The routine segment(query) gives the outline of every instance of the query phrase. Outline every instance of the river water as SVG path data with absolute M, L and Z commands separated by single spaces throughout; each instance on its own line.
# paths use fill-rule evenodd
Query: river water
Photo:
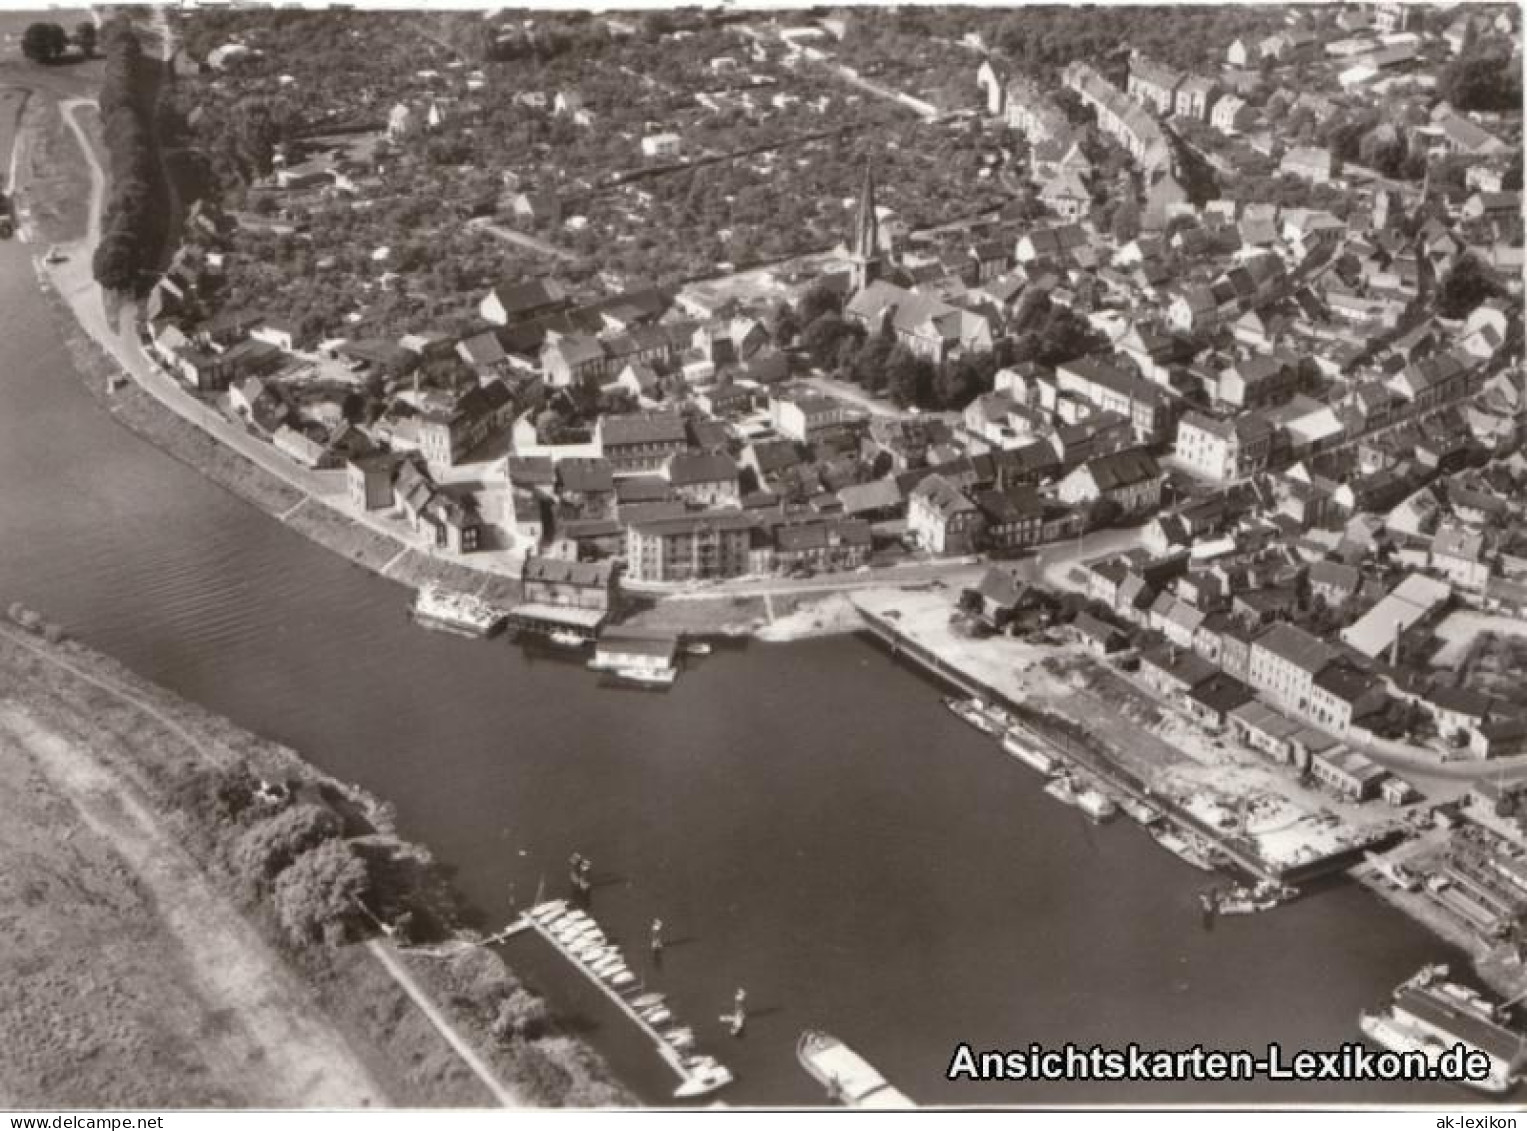
M 331 556 L 120 428 L 77 382 L 20 245 L 0 245 L 0 566 L 0 600 L 31 603 L 142 673 L 396 802 L 402 833 L 431 845 L 490 924 L 501 923 L 541 885 L 560 895 L 570 851 L 595 861 L 594 913 L 640 957 L 651 917 L 664 919 L 669 947 L 654 980 L 706 1045 L 738 1073 L 729 1104 L 821 1103 L 825 1095 L 793 1060 L 800 1030 L 819 1026 L 843 1038 L 915 1099 L 927 1103 L 1465 1101 L 1466 1094 L 1440 1085 L 953 1083 L 943 1078 L 957 1042 L 999 1048 L 1068 1042 L 1171 1048 L 1331 1048 L 1357 1037 L 1356 1016 L 1426 961 L 1460 958 L 1363 891 L 1342 884 L 1266 916 L 1201 924 L 1194 897 L 1208 879 L 1170 857 L 1125 822 L 1099 828 L 1042 795 L 1038 777 L 940 707 L 938 688 L 857 637 L 721 650 L 692 667 L 669 694 L 608 690 L 570 662 L 529 656 L 510 644 L 431 635 L 405 622 L 406 591 Z M 617 1014 L 536 939 L 509 942 L 509 959 L 608 1054 L 617 1071 L 651 1102 L 666 1099 L 673 1080 Z M 738 986 L 746 987 L 753 1018 L 743 1039 L 729 1040 L 717 1019 Z

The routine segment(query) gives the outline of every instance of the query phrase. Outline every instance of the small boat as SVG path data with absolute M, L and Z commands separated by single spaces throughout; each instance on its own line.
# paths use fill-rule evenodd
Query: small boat
M 1151 836 L 1158 844 L 1189 864 L 1206 872 L 1214 872 L 1219 869 L 1212 849 L 1206 847 L 1195 838 L 1189 838 L 1168 823 L 1162 822 L 1150 831 Z
M 549 642 L 560 647 L 571 648 L 581 648 L 591 641 L 571 631 L 559 630 L 550 633 L 547 638 Z
M 1121 810 L 1133 820 L 1143 827 L 1148 828 L 1163 819 L 1160 810 L 1145 801 L 1130 797 L 1119 798 L 1118 804 Z
M 632 999 L 632 1006 L 638 1010 L 649 1009 L 664 1004 L 667 999 L 664 994 L 653 992 L 646 992 Z
M 676 668 L 644 668 L 621 667 L 611 669 L 611 673 L 615 678 L 642 686 L 663 687 L 671 686 L 675 682 L 678 673 Z
M 602 977 L 610 975 L 619 970 L 628 969 L 623 958 L 617 953 L 615 954 L 607 954 L 588 964 L 591 970 Z
M 684 1099 L 701 1097 L 717 1090 L 731 1083 L 734 1078 L 729 1069 L 713 1060 L 708 1063 L 687 1070 L 687 1077 L 674 1091 L 675 1098 Z
M 570 947 L 569 951 L 575 959 L 587 964 L 609 957 L 613 948 L 607 946 L 601 942 L 589 942 Z
M 607 980 L 613 985 L 617 987 L 634 984 L 636 980 L 635 976 L 627 969 L 623 967 L 612 974 L 607 976 Z
M 962 699 L 953 697 L 945 697 L 944 702 L 946 707 L 960 718 L 983 733 L 994 736 L 1001 733 L 1002 727 L 992 718 L 984 701 L 974 697 Z
M 1118 807 L 1112 798 L 1093 786 L 1085 786 L 1075 792 L 1075 804 L 1084 812 L 1098 822 L 1107 821 L 1117 814 Z
M 1227 914 L 1246 914 L 1270 910 L 1294 899 L 1299 893 L 1297 888 L 1269 880 L 1263 880 L 1252 886 L 1233 889 L 1222 903 L 1221 912 Z
M 411 611 L 416 622 L 423 626 L 475 637 L 493 636 L 504 625 L 507 615 L 504 611 L 470 594 L 451 590 L 435 583 L 429 583 L 418 589 Z
M 1046 794 L 1063 804 L 1074 806 L 1078 803 L 1076 787 L 1068 775 L 1062 774 L 1053 778 L 1043 789 Z
M 1042 774 L 1049 775 L 1055 771 L 1059 763 L 1056 757 L 1043 750 L 1020 739 L 1015 731 L 1009 730 L 1002 739 L 1002 747 L 1008 754 L 1030 766 Z
M 700 641 L 685 643 L 684 651 L 687 655 L 702 656 L 710 655 L 712 652 L 712 645 L 706 642 Z
M 660 1034 L 666 1043 L 677 1049 L 682 1050 L 694 1047 L 695 1043 L 695 1036 L 692 1029 L 687 1027 L 675 1027 L 661 1032 Z
M 660 1005 L 642 1012 L 641 1016 L 650 1024 L 659 1025 L 667 1023 L 673 1020 L 673 1014 L 666 1006 Z
M 567 904 L 565 900 L 554 900 L 539 904 L 531 908 L 529 914 L 538 921 L 545 923 L 567 912 Z
M 836 1037 L 821 1031 L 805 1031 L 797 1041 L 797 1058 L 802 1067 L 825 1088 L 830 1099 L 847 1107 L 865 1108 L 902 1109 L 915 1107 L 912 1100 L 890 1084 L 880 1072 Z

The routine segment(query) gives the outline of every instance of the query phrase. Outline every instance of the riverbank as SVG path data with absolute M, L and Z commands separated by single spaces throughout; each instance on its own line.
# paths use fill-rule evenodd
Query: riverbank
M 485 1106 L 504 1101 L 549 1106 L 632 1102 L 590 1048 L 568 1035 L 491 951 L 471 945 L 470 919 L 427 852 L 396 837 L 389 805 L 316 771 L 294 751 L 257 737 L 139 678 L 110 659 L 74 642 L 52 642 L 7 623 L 0 624 L 0 776 L 8 799 L 5 830 L 8 945 L 0 966 L 0 1018 L 11 1035 L 4 1089 L 12 1101 L 29 1106 Z M 273 834 L 249 814 L 229 816 L 230 788 L 241 776 L 276 783 L 340 816 L 345 844 L 370 862 L 374 885 L 364 898 L 383 920 L 397 923 L 405 908 L 425 946 L 297 944 L 268 899 L 239 881 L 238 864 Z M 376 954 L 379 946 L 403 966 L 441 1015 L 430 1019 Z M 492 1076 L 491 1087 L 442 1033 L 466 1043 Z
M 1478 978 L 1503 998 L 1515 999 L 1527 991 L 1527 969 L 1507 947 L 1491 947 L 1449 916 L 1424 894 L 1398 891 L 1362 859 L 1367 849 L 1396 843 L 1403 827 L 1401 819 L 1377 804 L 1349 805 L 1282 779 L 1253 760 L 1224 757 L 1222 741 L 1208 749 L 1201 736 L 1161 707 L 1148 718 L 1124 704 L 1139 695 L 1118 673 L 1106 672 L 1114 692 L 1100 700 L 1097 677 L 1082 679 L 1076 667 L 1040 649 L 1004 638 L 963 639 L 948 622 L 948 602 L 923 594 L 872 592 L 854 596 L 855 611 L 890 647 L 946 681 L 959 683 L 1015 715 L 1030 734 L 1100 773 L 1104 780 L 1163 809 L 1175 820 L 1225 852 L 1242 868 L 1292 883 L 1339 873 L 1351 878 L 1440 939 L 1469 955 Z M 1407 842 L 1397 856 L 1418 845 Z

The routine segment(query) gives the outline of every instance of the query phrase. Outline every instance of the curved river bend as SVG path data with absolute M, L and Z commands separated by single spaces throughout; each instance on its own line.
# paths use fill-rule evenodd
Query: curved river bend
M 1465 1101 L 1466 1094 L 1432 1085 L 956 1084 L 943 1079 L 956 1043 L 1003 1048 L 1070 1042 L 1169 1048 L 1331 1048 L 1357 1037 L 1356 1016 L 1426 961 L 1459 957 L 1362 891 L 1343 886 L 1268 915 L 1201 926 L 1194 897 L 1206 881 L 1123 823 L 1097 829 L 1042 795 L 1038 778 L 940 707 L 938 689 L 855 637 L 717 651 L 664 694 L 604 690 L 579 666 L 527 656 L 513 646 L 430 635 L 405 622 L 408 593 L 321 550 L 117 426 L 76 380 L 21 245 L 0 243 L 0 533 L 0 595 L 40 607 L 151 679 L 305 753 L 319 766 L 397 803 L 401 828 L 457 868 L 463 890 L 495 925 L 539 886 L 560 889 L 571 850 L 596 861 L 595 914 L 639 954 L 652 916 L 665 920 L 668 945 L 660 983 L 682 1016 L 740 1077 L 722 1097 L 730 1104 L 819 1103 L 826 1097 L 793 1061 L 801 1029 L 821 1026 L 846 1040 L 918 1101 L 948 1103 Z M 510 942 L 512 961 L 601 1045 L 620 1073 L 651 1101 L 665 1100 L 672 1080 L 611 1010 L 532 938 Z M 743 1040 L 729 1041 L 717 1020 L 738 985 L 747 987 L 753 1019 Z

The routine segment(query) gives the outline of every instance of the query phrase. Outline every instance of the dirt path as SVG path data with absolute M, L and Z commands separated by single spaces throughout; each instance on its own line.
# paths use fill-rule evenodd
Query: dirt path
M 372 940 L 366 944 L 369 950 L 399 984 L 436 1029 L 504 1108 L 532 1106 L 529 1101 L 515 1093 L 501 1083 L 491 1068 L 475 1051 L 467 1040 L 461 1036 L 448 1018 L 444 1016 L 384 942 Z
M 176 941 L 201 999 L 227 1022 L 200 1035 L 206 1059 L 226 1067 L 226 1076 L 247 1081 L 250 1106 L 349 1108 L 387 1104 L 387 1098 L 337 1031 L 320 1019 L 308 994 L 241 916 L 211 885 L 132 788 L 101 766 L 86 749 L 45 727 L 17 704 L 0 708 L 0 737 L 21 745 L 47 780 L 75 807 L 87 828 L 110 843 L 156 903 L 165 930 Z

